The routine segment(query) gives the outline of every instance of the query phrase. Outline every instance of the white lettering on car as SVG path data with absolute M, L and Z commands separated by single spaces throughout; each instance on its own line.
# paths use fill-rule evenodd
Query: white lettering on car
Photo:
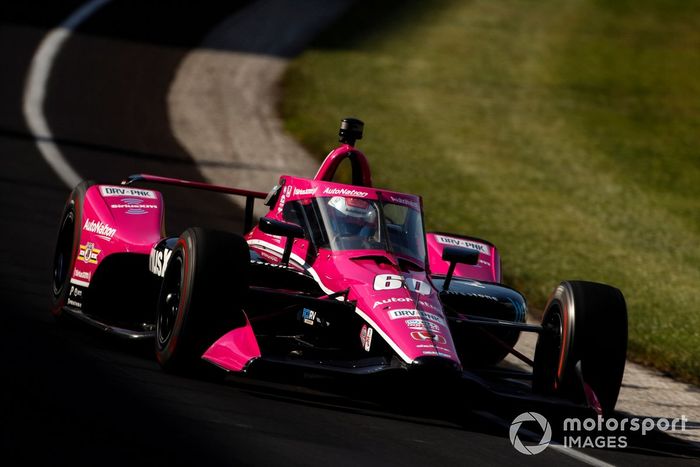
M 328 195 L 337 195 L 349 197 L 367 197 L 370 193 L 360 191 L 343 188 L 334 188 L 326 187 L 323 192 L 323 194 Z
M 157 197 L 155 192 L 150 190 L 139 189 L 133 188 L 114 186 L 106 186 L 102 185 L 100 188 L 100 192 L 103 197 L 120 196 L 132 196 L 151 199 L 156 199 Z
M 396 289 L 401 288 L 404 282 L 403 277 L 397 275 L 387 274 L 380 274 L 375 277 L 374 284 L 374 290 L 392 290 Z
M 404 322 L 409 328 L 417 330 L 422 330 L 436 332 L 441 332 L 441 327 L 435 323 L 426 320 L 418 319 L 408 319 Z
M 89 272 L 83 271 L 76 269 L 74 271 L 74 277 L 75 277 L 89 281 L 91 277 L 91 273 Z
M 98 236 L 108 241 L 110 241 L 117 231 L 117 229 L 113 228 L 108 224 L 90 219 L 86 219 L 83 229 L 88 232 L 94 233 Z
M 446 324 L 444 318 L 436 314 L 414 309 L 397 309 L 388 311 L 389 317 L 393 320 L 397 319 L 412 318 L 419 318 L 435 322 L 439 324 L 444 326 Z
M 312 188 L 306 189 L 302 189 L 294 188 L 293 195 L 296 196 L 307 196 L 314 195 L 319 187 L 314 187 Z
M 171 250 L 166 248 L 164 251 L 160 251 L 154 248 L 151 251 L 149 255 L 149 271 L 161 277 L 163 277 L 173 250 Z
M 365 324 L 361 329 L 360 338 L 361 343 L 365 351 L 369 352 L 371 347 L 371 343 L 373 334 L 373 329 Z
M 376 308 L 377 306 L 386 305 L 393 303 L 401 303 L 412 302 L 414 301 L 410 298 L 406 297 L 391 297 L 391 298 L 375 301 L 372 308 Z
M 437 242 L 444 245 L 448 245 L 471 249 L 483 254 L 490 256 L 491 254 L 491 249 L 488 245 L 478 242 L 472 240 L 449 237 L 440 235 L 436 235 Z
M 422 295 L 431 295 L 432 289 L 428 283 L 412 278 L 408 278 L 404 279 L 402 276 L 390 274 L 382 274 L 375 276 L 374 285 L 374 290 L 393 290 L 401 288 L 405 283 L 408 290 L 415 292 Z

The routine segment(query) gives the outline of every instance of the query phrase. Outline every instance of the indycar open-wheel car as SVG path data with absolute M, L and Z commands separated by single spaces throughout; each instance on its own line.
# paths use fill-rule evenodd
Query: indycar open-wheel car
M 523 381 L 532 399 L 549 399 L 595 409 L 609 415 L 614 409 L 624 369 L 627 340 L 627 317 L 624 297 L 616 288 L 591 282 L 565 281 L 555 288 L 545 309 L 541 325 L 526 322 L 527 304 L 522 294 L 502 283 L 500 254 L 495 244 L 462 234 L 424 231 L 422 199 L 416 195 L 374 188 L 367 158 L 354 145 L 362 136 L 363 122 L 348 118 L 341 122 L 340 145 L 330 152 L 313 178 L 283 175 L 269 193 L 143 174 L 133 175 L 119 185 L 82 182 L 70 194 L 59 227 L 51 284 L 52 310 L 55 316 L 71 315 L 115 335 L 131 339 L 155 339 L 157 361 L 168 371 L 189 372 L 210 364 L 230 372 L 245 373 L 258 365 L 285 365 L 313 371 L 361 375 L 390 372 L 468 380 L 502 393 L 504 385 L 491 382 Z M 245 198 L 244 235 L 192 227 L 176 237 L 165 234 L 162 193 L 144 185 L 164 184 L 225 193 Z M 514 349 L 522 331 L 539 334 L 534 360 Z M 336 169 L 347 159 L 352 170 L 352 184 L 333 182 Z M 515 369 L 502 363 L 509 353 L 533 368 L 532 372 Z M 268 213 L 253 223 L 254 200 L 263 200 Z M 121 288 L 125 276 L 133 286 L 127 295 Z

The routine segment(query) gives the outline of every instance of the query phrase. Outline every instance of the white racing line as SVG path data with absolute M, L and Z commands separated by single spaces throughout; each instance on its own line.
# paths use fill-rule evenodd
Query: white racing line
M 43 39 L 33 57 L 26 82 L 23 97 L 23 112 L 30 131 L 40 152 L 45 160 L 63 182 L 71 189 L 83 180 L 82 178 L 69 163 L 53 140 L 52 134 L 43 112 L 46 90 L 54 60 L 64 43 L 78 26 L 111 0 L 93 0 L 84 4 L 59 25 L 51 30 Z
M 54 141 L 52 134 L 43 112 L 47 84 L 49 80 L 53 63 L 62 46 L 76 28 L 101 8 L 112 0 L 92 0 L 84 4 L 74 12 L 58 26 L 50 31 L 41 42 L 32 60 L 25 85 L 23 97 L 23 111 L 30 131 L 35 140 L 37 147 L 45 160 L 65 185 L 72 189 L 76 185 L 82 181 L 81 177 L 66 159 Z M 552 443 L 549 448 L 586 464 L 598 466 L 608 466 L 611 465 L 581 452 Z M 506 428 L 510 426 L 509 422 L 487 412 L 480 412 L 478 414 Z M 533 439 L 538 437 L 532 432 Z

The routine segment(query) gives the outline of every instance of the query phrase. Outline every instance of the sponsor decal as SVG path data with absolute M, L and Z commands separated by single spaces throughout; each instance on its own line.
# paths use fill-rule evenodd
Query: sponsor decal
M 313 325 L 315 321 L 316 316 L 316 312 L 315 311 L 304 308 L 302 312 L 302 316 L 304 323 L 308 324 L 309 325 Z
M 431 333 L 427 331 L 411 331 L 411 336 L 414 340 L 423 341 L 430 341 L 439 344 L 446 344 L 446 340 L 443 336 L 436 334 Z
M 375 301 L 372 308 L 376 308 L 377 306 L 386 305 L 394 303 L 401 303 L 412 302 L 414 301 L 410 298 L 406 297 L 391 297 L 391 298 Z
M 154 204 L 144 204 L 143 199 L 137 198 L 122 198 L 121 201 L 122 204 L 113 204 L 109 206 L 113 209 L 126 209 L 126 214 L 137 215 L 145 214 L 148 212 L 147 209 L 156 209 L 158 206 Z
M 100 186 L 100 192 L 103 197 L 123 196 L 124 197 L 136 197 L 152 199 L 156 199 L 157 197 L 155 191 L 134 188 L 115 186 Z
M 274 254 L 266 252 L 267 251 L 255 249 L 256 254 L 257 253 L 263 258 L 269 261 L 273 262 L 274 263 L 257 262 L 255 263 L 267 264 L 265 265 L 273 264 L 277 261 L 280 261 L 280 256 L 275 256 Z
M 117 229 L 113 228 L 108 224 L 103 223 L 100 221 L 96 221 L 91 219 L 87 219 L 83 227 L 83 230 L 96 234 L 97 236 L 106 240 L 110 241 L 117 231 Z
M 419 319 L 407 319 L 405 322 L 406 326 L 412 329 L 419 330 L 437 332 L 441 332 L 441 327 L 433 322 Z
M 371 343 L 373 334 L 373 329 L 365 324 L 364 324 L 361 330 L 360 336 L 360 340 L 363 347 L 365 351 L 369 352 L 371 347 Z
M 453 354 L 451 350 L 446 348 L 441 347 L 437 347 L 435 344 L 431 345 L 423 345 L 419 344 L 415 347 L 421 350 L 423 354 L 436 355 L 453 358 Z
M 348 197 L 367 197 L 370 193 L 356 190 L 343 188 L 334 188 L 326 187 L 323 192 L 324 195 L 338 195 Z
M 82 271 L 76 268 L 74 271 L 73 276 L 77 278 L 82 279 L 89 281 L 91 278 L 91 274 L 90 272 Z
M 78 287 L 71 285 L 70 292 L 69 290 L 69 295 L 70 297 L 81 298 L 83 294 L 83 291 Z
M 397 309 L 395 310 L 391 310 L 388 312 L 391 319 L 418 318 L 435 322 L 441 325 L 446 325 L 444 318 L 436 314 L 414 309 Z
M 259 261 L 255 260 L 250 262 L 256 264 L 263 266 L 275 268 L 279 269 L 283 269 L 287 270 L 292 269 L 288 265 L 284 265 L 279 263 L 271 263 L 263 261 Z M 278 260 L 280 259 L 277 257 L 272 256 L 273 259 Z
M 96 249 L 93 242 L 88 242 L 84 245 L 79 245 L 79 249 L 78 260 L 83 262 L 87 264 L 97 264 L 97 259 L 102 249 Z
M 283 211 L 284 206 L 286 202 L 286 195 L 283 193 L 280 198 L 278 207 L 277 211 L 278 215 L 281 215 Z
M 284 188 L 280 197 L 278 206 L 277 210 L 277 214 L 280 215 L 282 214 L 286 201 L 287 197 L 291 196 L 294 187 L 290 185 L 285 187 Z
M 307 189 L 300 189 L 295 187 L 293 191 L 293 195 L 296 196 L 310 196 L 315 194 L 318 188 L 319 187 L 315 187 Z
M 166 248 L 164 251 L 160 251 L 153 248 L 149 255 L 149 271 L 163 278 L 168 263 L 172 253 L 172 250 Z
M 426 308 L 429 308 L 435 311 L 437 311 L 440 309 L 432 303 L 427 301 L 421 300 L 420 299 L 419 304 L 422 306 Z
M 406 206 L 410 207 L 416 210 L 420 210 L 419 203 L 413 200 L 405 198 L 392 195 L 389 195 L 389 198 L 392 203 L 400 204 Z
M 82 308 L 82 299 L 83 291 L 81 288 L 71 285 L 66 303 L 68 305 L 80 309 Z
M 438 235 L 436 235 L 436 239 L 438 243 L 445 245 L 449 245 L 454 246 L 476 250 L 485 255 L 490 256 L 491 254 L 491 249 L 488 245 L 478 242 L 472 240 L 456 238 Z
M 410 318 L 414 318 L 419 316 L 419 310 L 413 309 L 395 309 L 388 312 L 390 319 L 394 320 L 397 319 Z

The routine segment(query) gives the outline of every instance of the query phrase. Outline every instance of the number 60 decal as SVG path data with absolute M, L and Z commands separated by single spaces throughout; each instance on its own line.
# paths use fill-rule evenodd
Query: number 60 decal
M 425 282 L 411 278 L 404 279 L 402 276 L 389 274 L 376 275 L 374 282 L 374 290 L 392 290 L 401 288 L 405 282 L 408 289 L 422 295 L 430 295 L 431 291 L 431 288 L 429 284 Z

